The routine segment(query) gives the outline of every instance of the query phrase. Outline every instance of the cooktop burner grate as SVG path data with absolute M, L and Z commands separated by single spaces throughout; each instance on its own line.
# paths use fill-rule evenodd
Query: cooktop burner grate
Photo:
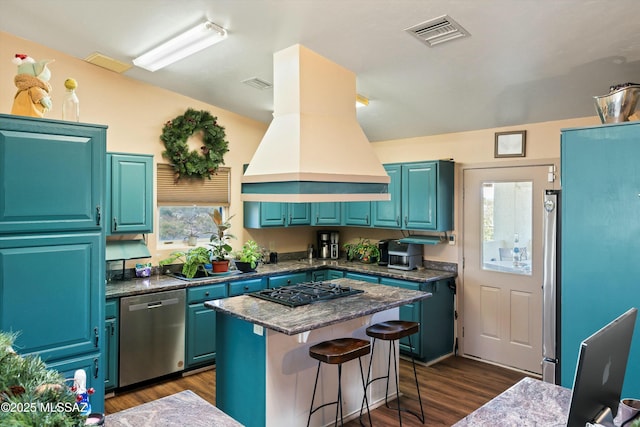
M 316 302 L 348 296 L 365 292 L 361 290 L 328 282 L 306 282 L 298 284 L 282 286 L 277 288 L 267 289 L 250 293 L 248 295 L 285 305 L 292 307 L 300 306 Z

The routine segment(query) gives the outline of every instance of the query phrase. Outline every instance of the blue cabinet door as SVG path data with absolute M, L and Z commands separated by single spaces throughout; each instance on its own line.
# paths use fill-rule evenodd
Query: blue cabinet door
M 437 201 L 436 197 L 437 181 L 437 164 L 434 162 L 426 162 L 407 165 L 402 169 L 402 199 L 403 227 L 409 229 L 419 229 L 434 230 L 436 226 Z
M 401 180 L 402 228 L 413 230 L 445 231 L 453 229 L 454 162 L 449 161 L 435 161 L 431 162 L 408 163 L 402 165 Z
M 422 320 L 421 316 L 422 310 L 422 305 L 425 301 L 417 301 L 400 307 L 399 314 L 400 320 L 421 323 L 422 328 Z M 400 350 L 405 353 L 413 353 L 417 358 L 421 359 L 423 355 L 421 353 L 421 344 L 423 333 L 421 332 L 411 336 L 411 346 L 409 343 L 409 337 L 405 337 L 400 340 Z M 420 290 L 420 283 L 382 277 L 380 281 L 381 284 L 413 290 Z
M 401 218 L 401 173 L 402 165 L 398 164 L 383 165 L 390 178 L 389 191 L 391 199 L 388 201 L 380 201 L 372 202 L 372 221 L 374 227 L 393 228 L 401 228 L 402 224 Z
M 68 381 L 67 384 L 72 385 L 74 376 L 76 370 L 84 370 L 86 377 L 86 388 L 92 387 L 95 391 L 93 395 L 89 396 L 89 402 L 91 405 L 91 412 L 104 413 L 104 379 L 100 363 L 100 353 L 91 354 L 48 363 L 46 364 L 48 369 L 52 369 L 57 371 Z
M 104 240 L 101 233 L 57 233 L 34 235 L 0 235 L 0 315 L 0 330 L 20 332 L 15 342 L 16 349 L 22 354 L 38 353 L 45 362 L 84 353 L 99 352 L 102 344 L 104 325 Z
M 118 349 L 119 321 L 118 317 L 119 311 L 119 303 L 117 299 L 107 300 L 105 307 L 105 325 L 103 353 L 103 357 L 105 390 L 110 390 L 118 386 Z
M 217 283 L 187 289 L 187 303 L 186 316 L 185 320 L 186 326 L 185 336 L 186 344 L 185 348 L 186 356 L 185 364 L 187 369 L 212 363 L 214 362 L 216 355 L 216 312 L 204 305 L 205 301 L 227 297 L 227 283 Z
M 342 221 L 342 202 L 318 202 L 311 204 L 312 208 L 312 225 L 341 225 Z
M 229 297 L 239 295 L 245 294 L 246 293 L 258 291 L 264 288 L 266 284 L 266 279 L 258 278 L 253 279 L 242 280 L 229 283 L 229 291 L 228 293 Z
M 308 280 L 308 276 L 306 272 L 301 273 L 294 273 L 277 276 L 271 277 L 268 278 L 268 288 L 274 288 L 289 285 L 293 285 L 304 282 Z
M 288 216 L 287 225 L 311 225 L 311 207 L 310 203 L 287 203 Z
M 365 226 L 371 226 L 371 202 L 366 202 L 344 202 L 343 206 L 344 210 L 344 225 Z
M 346 272 L 344 275 L 345 278 L 364 281 L 372 283 L 379 283 L 379 277 L 375 276 L 357 273 L 350 272 Z
M 106 127 L 71 123 L 64 124 L 46 120 L 0 115 L 0 233 L 9 233 L 72 230 L 101 230 L 104 219 L 103 202 L 105 167 Z
M 153 232 L 153 156 L 110 153 L 107 156 L 107 216 L 109 223 L 106 234 L 129 233 L 127 234 L 148 233 Z
M 286 225 L 286 220 L 287 206 L 285 203 L 271 202 L 261 202 L 260 205 L 260 220 L 259 222 L 261 227 L 273 227 L 277 226 L 281 227 Z
M 327 270 L 327 279 L 330 280 L 334 279 L 343 278 L 344 276 L 344 272 L 339 270 Z

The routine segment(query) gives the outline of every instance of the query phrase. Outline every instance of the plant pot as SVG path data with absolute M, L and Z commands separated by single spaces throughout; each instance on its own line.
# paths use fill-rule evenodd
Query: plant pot
M 224 260 L 222 261 L 212 261 L 212 272 L 215 273 L 220 273 L 228 271 L 229 266 L 229 262 L 228 260 Z
M 251 267 L 251 263 L 247 262 L 235 261 L 235 266 L 236 264 L 237 269 L 244 273 L 249 272 L 254 272 L 257 270 L 256 269 Z
M 197 244 L 197 242 L 198 236 L 190 236 L 187 238 L 187 242 L 188 246 L 196 246 Z

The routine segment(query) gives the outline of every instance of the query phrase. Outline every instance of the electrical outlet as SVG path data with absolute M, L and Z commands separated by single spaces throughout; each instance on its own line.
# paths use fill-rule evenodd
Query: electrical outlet
M 449 235 L 449 245 L 455 245 L 456 243 L 455 239 L 455 235 L 454 234 L 450 234 L 452 235 Z

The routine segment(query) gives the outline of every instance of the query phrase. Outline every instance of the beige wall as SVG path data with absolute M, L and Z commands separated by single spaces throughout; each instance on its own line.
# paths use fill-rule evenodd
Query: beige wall
M 262 245 L 281 252 L 304 251 L 308 243 L 314 242 L 316 227 L 304 227 L 291 229 L 249 230 L 242 229 L 242 205 L 240 199 L 240 183 L 242 164 L 247 163 L 258 145 L 267 125 L 188 97 L 138 82 L 116 73 L 106 70 L 40 45 L 0 32 L 0 113 L 10 113 L 15 87 L 13 83 L 16 67 L 10 61 L 16 53 L 25 53 L 38 60 L 43 58 L 56 59 L 51 66 L 53 109 L 46 117 L 61 120 L 61 103 L 64 92 L 63 81 L 69 77 L 75 78 L 79 85 L 77 92 L 80 101 L 82 121 L 108 125 L 108 151 L 154 154 L 156 162 L 162 160 L 163 146 L 159 139 L 163 125 L 166 121 L 184 113 L 187 108 L 204 109 L 217 116 L 219 123 L 225 127 L 230 150 L 225 157 L 225 164 L 232 168 L 232 188 L 230 212 L 236 215 L 233 221 L 234 231 L 238 238 L 233 247 L 238 247 L 244 241 L 252 237 Z M 513 162 L 513 160 L 494 159 L 494 133 L 507 130 L 527 130 L 526 160 L 559 158 L 559 130 L 563 128 L 599 124 L 595 111 L 594 116 L 580 119 L 521 125 L 510 128 L 491 129 L 372 143 L 382 163 L 451 158 L 455 160 L 458 182 L 462 165 Z M 400 231 L 367 229 L 351 227 L 340 229 L 342 242 L 364 237 L 375 239 L 401 236 Z M 425 247 L 425 258 L 439 261 L 458 262 L 458 246 L 438 245 Z M 156 249 L 155 235 L 149 235 L 149 245 L 155 262 L 167 253 Z M 459 213 L 456 207 L 455 228 L 459 230 Z M 459 190 L 456 192 L 456 206 L 460 206 Z

